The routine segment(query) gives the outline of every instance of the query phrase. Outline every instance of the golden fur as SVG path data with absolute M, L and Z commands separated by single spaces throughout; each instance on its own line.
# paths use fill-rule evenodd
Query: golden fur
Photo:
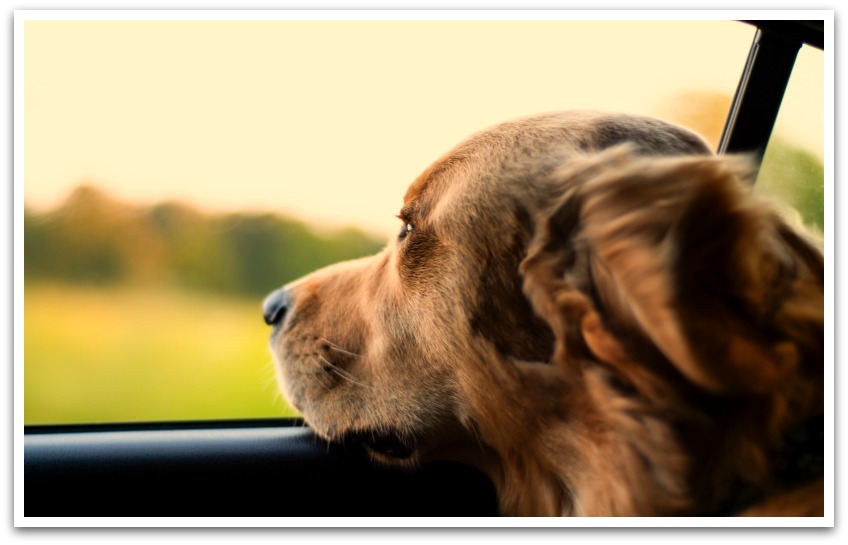
M 265 305 L 285 294 L 287 309 L 270 341 L 283 391 L 317 433 L 331 441 L 358 437 L 382 463 L 414 464 L 435 459 L 458 460 L 478 467 L 493 479 L 504 515 L 822 515 L 821 474 L 789 482 L 778 474 L 786 455 L 785 434 L 823 413 L 823 258 L 818 249 L 750 193 L 750 168 L 741 159 L 714 157 L 699 138 L 680 128 L 649 118 L 592 112 L 567 112 L 520 119 L 476 134 L 437 161 L 412 183 L 403 201 L 401 235 L 376 256 L 324 268 L 271 294 Z

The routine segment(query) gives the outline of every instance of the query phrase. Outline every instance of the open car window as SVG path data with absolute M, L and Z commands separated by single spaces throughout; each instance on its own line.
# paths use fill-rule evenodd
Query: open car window
M 25 53 L 24 307 L 25 423 L 34 424 L 184 420 L 297 416 L 277 391 L 258 303 L 267 292 L 324 265 L 376 252 L 397 230 L 395 215 L 407 184 L 435 158 L 472 132 L 513 117 L 560 109 L 596 109 L 656 115 L 694 128 L 716 145 L 756 28 L 728 21 L 26 21 L 23 25 Z M 609 47 L 585 48 L 602 36 Z M 624 50 L 607 37 L 630 44 Z

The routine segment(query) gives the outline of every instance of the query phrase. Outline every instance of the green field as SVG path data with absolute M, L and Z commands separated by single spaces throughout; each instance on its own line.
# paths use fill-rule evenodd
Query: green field
M 269 329 L 262 321 L 259 300 L 192 294 L 161 289 L 107 288 L 87 288 L 42 283 L 26 285 L 24 297 L 25 424 L 276 417 L 296 414 L 278 393 L 271 357 L 267 347 Z

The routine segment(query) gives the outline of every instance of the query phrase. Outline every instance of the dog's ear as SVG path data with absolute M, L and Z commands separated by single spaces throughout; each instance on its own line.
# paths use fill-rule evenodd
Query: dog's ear
M 525 289 L 538 312 L 548 320 L 560 340 L 575 346 L 580 340 L 601 360 L 625 359 L 635 337 L 641 337 L 657 348 L 689 381 L 712 393 L 766 393 L 804 361 L 822 364 L 823 328 L 823 258 L 817 249 L 789 228 L 772 209 L 753 196 L 750 186 L 751 168 L 743 158 L 695 157 L 655 158 L 635 157 L 625 148 L 616 148 L 595 158 L 579 161 L 562 172 L 569 188 L 541 223 L 524 265 Z

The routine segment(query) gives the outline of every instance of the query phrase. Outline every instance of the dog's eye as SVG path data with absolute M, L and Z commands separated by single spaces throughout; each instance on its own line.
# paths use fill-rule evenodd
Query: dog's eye
M 401 220 L 404 224 L 398 236 L 398 240 L 403 241 L 413 230 L 414 232 L 414 227 L 411 222 L 406 219 L 402 214 L 395 217 Z
M 399 240 L 402 240 L 406 238 L 414 229 L 413 225 L 410 223 L 405 223 L 400 232 L 398 236 Z

